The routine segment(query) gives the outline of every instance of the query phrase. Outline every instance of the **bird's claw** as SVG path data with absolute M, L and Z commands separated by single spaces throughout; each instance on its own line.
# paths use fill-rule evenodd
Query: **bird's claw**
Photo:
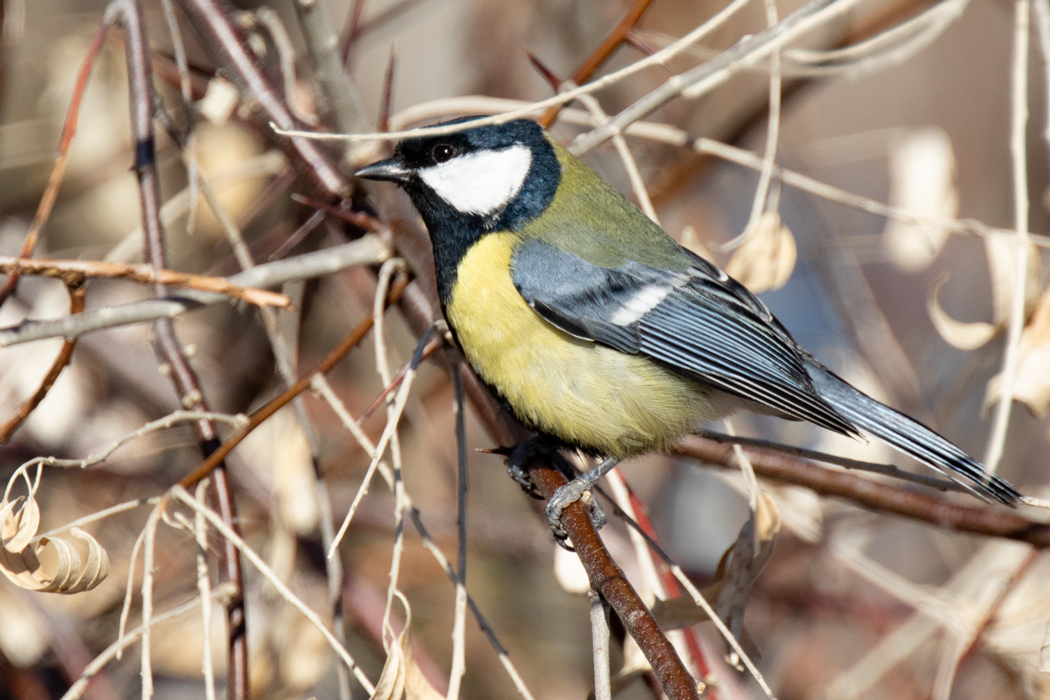
M 587 506 L 591 521 L 596 529 L 600 529 L 607 522 L 607 518 L 597 499 L 592 494 L 593 481 L 584 476 L 575 479 L 559 488 L 549 500 L 546 506 L 546 515 L 553 534 L 559 545 L 571 551 L 574 549 L 567 544 L 568 534 L 564 528 L 562 521 L 562 515 L 565 509 L 577 500 L 581 500 Z
M 508 473 L 522 488 L 531 497 L 542 500 L 542 496 L 538 491 L 529 474 L 528 464 L 535 456 L 546 452 L 545 446 L 539 443 L 537 439 L 533 438 L 522 442 L 512 448 L 500 448 L 500 452 L 507 456 L 506 464 Z

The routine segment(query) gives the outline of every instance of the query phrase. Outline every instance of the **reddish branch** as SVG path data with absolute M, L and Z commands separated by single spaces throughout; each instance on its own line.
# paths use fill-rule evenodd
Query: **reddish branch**
M 638 597 L 622 571 L 606 549 L 592 523 L 586 507 L 582 501 L 576 501 L 563 512 L 563 525 L 571 534 L 572 543 L 594 589 L 617 611 L 628 609 L 630 614 L 620 616 L 625 628 L 638 643 L 664 690 L 671 699 L 699 698 L 696 682 L 686 670 L 671 642 L 667 638 L 648 609 L 635 603 Z M 564 476 L 548 464 L 538 462 L 530 466 L 530 478 L 541 494 L 549 500 L 557 489 L 568 483 Z
M 297 381 L 280 394 L 252 413 L 247 424 L 240 428 L 178 483 L 188 490 L 208 476 L 221 465 L 226 456 L 258 426 L 305 391 L 310 388 L 315 376 L 327 374 L 353 349 L 363 341 L 374 325 L 374 315 L 370 312 L 338 346 L 334 349 L 314 368 L 306 373 Z M 407 285 L 407 279 L 401 279 L 392 286 L 386 303 L 397 302 Z
M 79 72 L 60 139 L 58 153 L 47 184 L 25 238 L 19 257 L 26 258 L 31 256 L 39 240 L 40 233 L 47 221 L 53 209 L 68 160 L 69 149 L 75 132 L 83 94 L 94 63 L 105 41 L 106 34 L 113 21 L 108 17 L 102 22 L 89 46 Z M 10 275 L 0 294 L 0 305 L 2 305 L 14 290 L 18 280 L 18 273 Z
M 277 306 L 283 308 L 291 308 L 291 300 L 284 294 L 232 284 L 224 278 L 173 271 L 142 264 L 123 264 L 99 261 L 29 259 L 0 256 L 0 273 L 16 276 L 28 274 L 59 279 L 72 288 L 78 287 L 91 278 L 122 279 L 149 284 L 167 285 L 227 295 L 257 306 Z
M 574 73 L 571 79 L 573 84 L 582 86 L 612 55 L 627 39 L 629 34 L 633 31 L 652 2 L 652 0 L 636 0 L 633 6 L 620 22 Z M 547 109 L 537 121 L 545 128 L 549 127 L 557 117 L 564 105 L 556 105 Z
M 14 433 L 24 422 L 32 412 L 43 400 L 63 370 L 70 362 L 77 340 L 73 338 L 64 341 L 63 345 L 47 374 L 42 381 L 37 391 L 20 405 L 14 416 L 0 427 L 0 444 L 6 444 Z M 85 289 L 80 281 L 67 282 L 70 299 L 70 314 L 75 315 L 83 312 L 85 304 Z

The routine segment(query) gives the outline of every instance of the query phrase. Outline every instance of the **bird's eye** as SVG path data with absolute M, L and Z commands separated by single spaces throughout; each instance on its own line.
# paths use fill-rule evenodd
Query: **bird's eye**
M 452 145 L 445 143 L 440 143 L 433 148 L 432 155 L 435 162 L 439 163 L 443 163 L 449 160 L 456 155 L 456 150 Z

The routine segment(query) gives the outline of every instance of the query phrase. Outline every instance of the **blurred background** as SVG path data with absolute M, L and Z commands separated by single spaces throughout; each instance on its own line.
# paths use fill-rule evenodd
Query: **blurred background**
M 1010 143 L 1015 5 L 999 0 L 869 0 L 824 22 L 785 52 L 776 164 L 837 190 L 828 194 L 773 180 L 765 207 L 784 223 L 740 247 L 725 247 L 747 228 L 759 179 L 756 169 L 637 134 L 626 139 L 661 222 L 669 233 L 749 283 L 805 347 L 861 389 L 927 423 L 979 458 L 988 455 L 1012 291 L 1023 274 L 1027 295 L 1013 406 L 998 472 L 1028 495 L 1045 496 L 1050 324 L 1040 263 L 1046 239 L 1038 237 L 1022 273 L 1014 263 L 1015 206 Z M 1024 545 L 948 531 L 867 510 L 793 486 L 763 482 L 782 518 L 772 555 L 751 591 L 745 617 L 757 662 L 779 698 L 1050 698 L 1040 653 L 1050 614 L 1047 559 Z M 340 39 L 339 52 L 362 107 L 362 130 L 412 126 L 488 109 L 466 95 L 534 102 L 554 93 L 530 56 L 565 81 L 634 4 L 620 0 L 317 0 Z M 535 698 L 585 698 L 592 687 L 589 605 L 571 558 L 558 552 L 535 502 L 507 477 L 500 457 L 475 451 L 497 446 L 468 410 L 468 590 Z M 317 211 L 320 198 L 294 172 L 243 94 L 240 100 L 180 7 L 173 8 L 191 65 L 193 105 L 183 104 L 163 2 L 144 0 L 158 92 L 175 130 L 193 124 L 195 163 L 243 234 L 256 263 L 344 243 L 362 232 L 331 213 L 299 240 L 290 239 Z M 337 527 L 351 505 L 371 460 L 329 405 L 309 393 L 303 401 L 313 441 L 289 408 L 264 423 L 227 460 L 243 536 L 284 582 L 325 620 L 331 619 L 317 483 L 323 478 Z M 48 181 L 76 78 L 107 3 L 97 0 L 4 0 L 0 62 L 0 255 L 17 256 Z M 110 577 L 89 592 L 66 596 L 28 591 L 0 579 L 0 698 L 59 698 L 91 660 L 115 640 L 130 573 L 134 594 L 129 625 L 141 620 L 141 556 L 133 563 L 133 548 L 151 511 L 146 504 L 85 525 L 110 558 Z M 90 76 L 64 181 L 33 257 L 137 262 L 143 258 L 123 37 L 112 29 Z M 144 324 L 86 334 L 46 399 L 0 451 L 0 473 L 6 482 L 20 465 L 37 457 L 82 459 L 180 407 Z M 621 467 L 667 550 L 701 588 L 715 580 L 717 564 L 749 516 L 747 490 L 738 474 L 656 454 Z M 135 437 L 105 460 L 83 469 L 45 468 L 36 496 L 43 532 L 123 502 L 158 496 L 201 461 L 193 433 L 182 423 Z M 452 385 L 442 367 L 425 361 L 410 392 L 397 435 L 405 486 L 437 545 L 456 561 L 456 443 Z M 282 388 L 261 315 L 248 306 L 219 305 L 185 315 L 175 323 L 212 410 L 235 414 L 253 411 Z M 250 566 L 245 569 L 252 695 L 276 698 L 336 697 L 335 658 L 320 635 Z M 383 667 L 382 623 L 396 535 L 394 495 L 377 477 L 339 546 L 347 647 L 374 683 Z M 285 287 L 296 309 L 277 313 L 301 377 L 373 308 L 376 270 L 360 267 Z M 769 62 L 739 72 L 699 99 L 677 98 L 648 119 L 746 150 L 759 165 L 768 145 Z M 158 153 L 171 269 L 227 276 L 240 269 L 220 220 L 195 191 L 178 143 L 159 130 Z M 406 526 L 398 586 L 410 603 L 414 661 L 442 696 L 448 684 L 455 589 L 414 528 Z M 282 82 L 303 123 L 335 131 L 292 0 L 236 3 L 253 50 Z M 752 1 L 690 50 L 595 93 L 603 111 L 613 115 L 666 81 L 768 26 L 765 5 Z M 1047 57 L 1041 49 L 1042 0 L 1035 0 L 1026 81 L 1028 231 L 1047 229 Z M 198 612 L 158 626 L 151 642 L 158 697 L 201 697 L 204 631 Z M 655 0 L 625 43 L 597 73 L 610 74 L 673 42 L 723 9 L 721 3 Z M 384 409 L 365 414 L 384 388 L 371 335 L 328 375 L 332 388 L 374 444 L 387 425 Z M 155 615 L 197 596 L 197 545 L 187 529 L 159 525 L 152 599 Z M 741 414 L 732 423 L 739 433 L 912 469 L 904 458 L 878 446 L 824 434 L 812 427 Z M 0 407 L 5 421 L 39 385 L 63 343 L 54 339 L 0 348 Z M 514 686 L 478 625 L 468 618 L 463 698 L 512 698 Z M 0 311 L 0 327 L 68 314 L 68 295 L 58 281 L 26 277 Z M 763 697 L 754 683 L 721 661 L 726 648 L 709 622 L 694 626 L 722 698 Z M 85 697 L 122 698 L 141 692 L 137 645 L 92 680 Z M 96 279 L 86 286 L 89 311 L 149 297 L 144 284 Z M 410 358 L 418 340 L 395 309 L 385 315 L 386 354 L 394 371 Z M 601 532 L 631 580 L 644 589 L 644 567 L 620 522 Z M 617 150 L 607 143 L 584 159 L 629 196 L 632 185 Z M 381 152 L 382 145 L 333 146 L 347 171 Z M 382 219 L 395 194 L 380 187 L 354 199 Z M 551 130 L 566 144 L 584 130 L 577 104 Z M 225 629 L 217 615 L 211 651 L 222 685 Z M 655 697 L 642 677 L 615 697 Z M 793 0 L 775 4 L 781 19 L 800 7 Z M 873 202 L 918 216 L 886 216 Z M 15 480 L 8 497 L 25 495 L 25 481 Z

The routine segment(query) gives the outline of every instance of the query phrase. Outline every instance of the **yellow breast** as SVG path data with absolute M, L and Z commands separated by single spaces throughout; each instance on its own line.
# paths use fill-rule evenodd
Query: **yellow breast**
M 713 416 L 703 388 L 644 359 L 570 336 L 549 324 L 529 307 L 512 284 L 510 263 L 516 237 L 508 232 L 486 235 L 464 255 L 446 312 L 467 359 L 479 376 L 498 390 L 523 421 L 562 440 L 605 455 L 623 457 L 661 448 L 692 430 L 699 422 Z

